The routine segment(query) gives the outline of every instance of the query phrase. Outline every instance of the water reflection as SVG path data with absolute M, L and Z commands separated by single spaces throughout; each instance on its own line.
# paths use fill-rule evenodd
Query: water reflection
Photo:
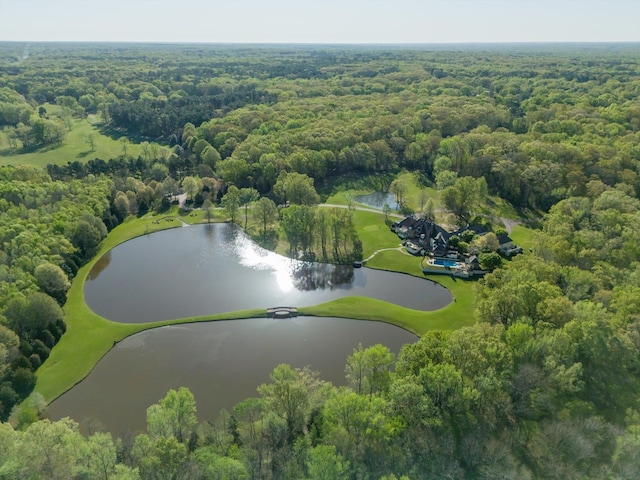
M 446 306 L 452 299 L 448 291 L 439 285 L 422 279 L 401 274 L 361 268 L 355 270 L 349 265 L 339 266 L 293 260 L 263 249 L 233 224 L 211 224 L 158 232 L 128 241 L 113 249 L 100 267 L 93 270 L 85 285 L 85 299 L 90 308 L 103 317 L 122 322 L 145 322 L 191 316 L 205 315 L 254 308 L 265 308 L 277 306 L 292 306 L 303 307 L 327 302 L 344 296 L 355 295 L 376 298 L 414 309 L 431 310 Z
M 95 280 L 99 276 L 102 271 L 108 267 L 111 262 L 111 251 L 109 251 L 98 259 L 91 270 L 88 274 L 87 279 L 90 280 Z
M 337 265 L 315 264 L 307 263 L 299 266 L 293 273 L 293 280 L 296 288 L 300 290 L 334 289 L 339 288 L 349 288 L 354 280 L 354 270 L 352 266 L 346 265 Z
M 354 281 L 353 267 L 349 265 L 337 265 L 308 262 L 287 258 L 262 248 L 239 230 L 233 229 L 231 235 L 225 235 L 231 242 L 234 252 L 237 256 L 241 265 L 258 270 L 266 270 L 271 272 L 282 292 L 289 292 L 294 288 L 301 291 L 311 291 L 319 289 L 347 287 Z
M 391 193 L 385 192 L 376 192 L 366 195 L 355 196 L 354 199 L 356 202 L 364 204 L 377 209 L 383 209 L 385 204 L 389 205 L 392 210 L 399 210 L 400 206 L 398 204 L 395 200 L 395 195 Z

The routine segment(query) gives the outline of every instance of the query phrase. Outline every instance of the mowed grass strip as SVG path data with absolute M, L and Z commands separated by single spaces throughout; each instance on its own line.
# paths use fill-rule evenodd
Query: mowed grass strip
M 367 263 L 367 267 L 399 272 L 423 278 L 427 281 L 436 282 L 449 290 L 454 299 L 452 303 L 442 309 L 424 312 L 419 311 L 420 315 L 417 323 L 412 323 L 410 330 L 421 335 L 430 330 L 444 329 L 448 330 L 470 325 L 475 323 L 474 309 L 475 299 L 474 287 L 475 281 L 456 278 L 446 275 L 424 275 L 421 269 L 420 258 L 397 251 L 392 250 L 380 252 L 371 260 Z

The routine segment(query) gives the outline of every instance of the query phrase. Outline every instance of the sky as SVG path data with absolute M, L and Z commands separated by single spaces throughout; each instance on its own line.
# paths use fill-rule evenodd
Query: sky
M 640 0 L 309 0 L 0 0 L 0 41 L 83 41 L 235 43 L 299 43 L 360 44 L 527 42 L 640 42 Z

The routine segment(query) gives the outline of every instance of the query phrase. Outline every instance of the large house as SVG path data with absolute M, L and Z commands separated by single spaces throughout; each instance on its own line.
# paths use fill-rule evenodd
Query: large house
M 446 256 L 448 248 L 448 241 L 452 234 L 440 226 L 428 220 L 409 216 L 404 219 L 391 225 L 391 230 L 395 232 L 401 239 L 405 240 L 409 251 L 413 252 L 417 246 L 420 253 L 432 253 L 438 256 Z
M 482 225 L 467 225 L 453 232 L 449 232 L 440 226 L 428 220 L 411 215 L 402 220 L 391 225 L 391 230 L 396 233 L 409 253 L 436 258 L 453 260 L 457 259 L 462 260 L 469 264 L 468 259 L 449 246 L 449 241 L 453 235 L 460 236 L 466 231 L 471 231 L 476 235 L 485 235 L 489 231 Z M 497 251 L 500 255 L 509 258 L 522 252 L 522 247 L 517 246 L 507 234 L 498 234 L 499 247 Z

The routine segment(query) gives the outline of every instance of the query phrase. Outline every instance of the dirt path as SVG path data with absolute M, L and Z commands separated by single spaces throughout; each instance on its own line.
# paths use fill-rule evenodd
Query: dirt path
M 522 223 L 518 220 L 511 219 L 503 217 L 499 217 L 502 222 L 505 226 L 505 228 L 508 234 L 510 234 L 511 233 L 514 226 L 519 225 Z
M 402 246 L 398 246 L 400 247 L 392 247 L 384 248 L 377 250 L 370 255 L 370 256 L 363 260 L 364 264 L 365 263 L 369 261 L 373 258 L 379 253 L 385 251 L 392 251 L 394 250 L 406 255 L 411 256 Z

